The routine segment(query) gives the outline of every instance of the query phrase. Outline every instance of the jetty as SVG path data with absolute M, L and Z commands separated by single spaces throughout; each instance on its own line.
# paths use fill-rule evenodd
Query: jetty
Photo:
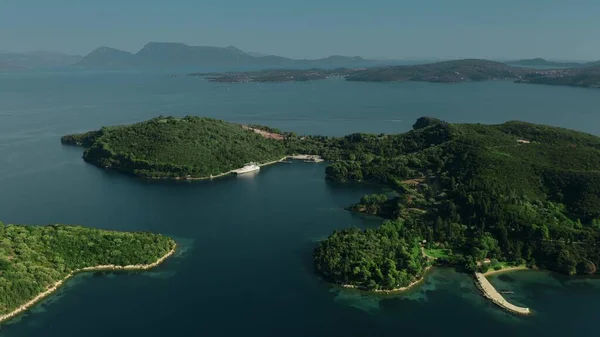
M 521 307 L 512 304 L 505 300 L 503 296 L 498 292 L 484 275 L 480 273 L 475 273 L 476 284 L 486 298 L 490 299 L 493 303 L 508 311 L 509 312 L 521 315 L 528 315 L 531 313 L 529 308 Z
M 305 162 L 312 162 L 317 163 L 322 162 L 325 160 L 324 159 L 317 155 L 311 155 L 301 154 L 297 155 L 288 156 L 287 159 L 288 160 L 302 160 Z

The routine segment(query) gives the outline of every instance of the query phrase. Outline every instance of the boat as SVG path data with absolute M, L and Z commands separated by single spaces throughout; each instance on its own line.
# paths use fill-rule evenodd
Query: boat
M 305 157 L 304 160 L 305 163 L 317 163 L 325 161 L 319 156 L 315 155 L 309 155 Z
M 239 175 L 239 174 L 243 174 L 253 172 L 260 170 L 260 166 L 255 163 L 248 163 L 243 167 L 239 169 L 232 171 L 235 173 Z

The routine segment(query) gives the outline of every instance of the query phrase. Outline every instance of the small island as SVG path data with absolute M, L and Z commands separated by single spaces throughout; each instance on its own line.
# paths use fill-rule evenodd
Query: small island
M 136 232 L 123 232 L 95 229 L 78 226 L 57 225 L 41 226 L 6 225 L 0 222 L 0 322 L 8 320 L 22 313 L 58 289 L 68 279 L 77 273 L 105 270 L 109 271 L 124 270 L 143 270 L 152 268 L 160 264 L 175 252 L 176 244 L 172 239 L 159 234 Z
M 78 145 L 86 148 L 83 155 L 84 160 L 99 167 L 111 169 L 140 177 L 154 179 L 208 179 L 227 175 L 251 162 L 255 162 L 263 165 L 273 163 L 285 158 L 287 151 L 284 141 L 284 135 L 274 133 L 272 129 L 259 126 L 245 126 L 213 119 L 188 116 L 183 118 L 167 117 L 160 117 L 132 125 L 105 127 L 100 130 L 80 134 L 68 135 L 61 138 L 62 143 L 68 145 Z
M 479 278 L 490 270 L 540 268 L 567 274 L 595 274 L 600 263 L 600 175 L 600 137 L 560 128 L 514 121 L 498 125 L 451 124 L 432 118 L 419 118 L 409 133 L 394 135 L 355 134 L 340 138 L 313 141 L 314 150 L 333 162 L 326 170 L 327 178 L 336 181 L 370 181 L 387 185 L 395 191 L 394 195 L 367 195 L 349 210 L 372 214 L 388 219 L 378 229 L 349 229 L 335 232 L 315 248 L 314 263 L 318 273 L 331 283 L 371 291 L 392 291 L 405 289 L 421 279 L 429 266 L 450 265 L 475 275 L 485 295 L 509 311 L 522 314 L 529 313 L 529 309 L 511 306 Z

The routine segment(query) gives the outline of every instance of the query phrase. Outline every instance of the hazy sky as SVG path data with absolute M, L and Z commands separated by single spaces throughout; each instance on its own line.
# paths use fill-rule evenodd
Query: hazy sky
M 600 0 L 418 0 L 413 1 L 391 0 L 337 0 L 169 0 L 0 0 L 0 50 L 11 51 L 48 50 L 85 54 L 99 46 L 104 45 L 135 52 L 149 41 L 183 42 L 194 45 L 235 46 L 244 50 L 300 58 L 314 58 L 334 54 L 405 59 L 426 58 L 456 58 L 471 57 L 497 59 L 540 57 L 559 59 L 600 60 Z

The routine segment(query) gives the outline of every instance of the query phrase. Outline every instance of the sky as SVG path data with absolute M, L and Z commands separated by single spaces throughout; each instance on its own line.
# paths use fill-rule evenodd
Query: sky
M 505 0 L 501 1 L 479 0 L 343 0 L 168 0 L 0 0 L 0 50 L 18 52 L 36 50 L 48 50 L 84 55 L 101 45 L 136 52 L 149 41 L 172 42 L 210 46 L 235 46 L 243 50 L 296 58 L 315 58 L 333 55 L 360 56 L 371 58 L 402 59 L 429 59 L 483 58 L 500 60 L 537 57 L 559 60 L 600 60 L 600 44 L 597 37 L 600 31 L 600 0 Z

